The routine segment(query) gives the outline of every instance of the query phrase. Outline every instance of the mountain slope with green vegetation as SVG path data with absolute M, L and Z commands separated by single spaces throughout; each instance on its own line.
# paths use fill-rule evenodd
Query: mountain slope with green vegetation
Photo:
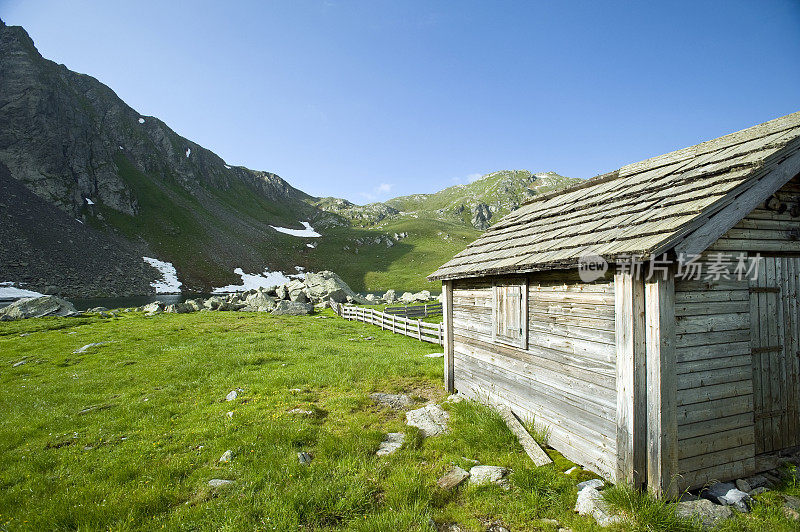
M 440 219 L 455 219 L 474 226 L 478 229 L 485 229 L 497 220 L 517 208 L 525 201 L 535 196 L 563 188 L 582 181 L 578 179 L 564 177 L 554 172 L 534 173 L 527 170 L 503 170 L 488 174 L 468 184 L 456 185 L 432 194 L 422 194 L 400 197 L 387 201 L 386 205 L 409 216 L 417 216 L 434 217 Z

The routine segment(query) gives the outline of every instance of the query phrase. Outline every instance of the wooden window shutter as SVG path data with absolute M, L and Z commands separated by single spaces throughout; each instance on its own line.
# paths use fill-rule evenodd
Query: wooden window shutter
M 496 283 L 493 288 L 494 292 L 493 319 L 493 341 L 527 349 L 527 284 L 523 279 L 501 283 Z

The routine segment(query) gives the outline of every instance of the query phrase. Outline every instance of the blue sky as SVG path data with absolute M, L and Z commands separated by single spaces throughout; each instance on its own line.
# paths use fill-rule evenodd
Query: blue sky
M 141 114 L 158 116 L 180 134 L 218 153 L 229 163 L 275 172 L 312 195 L 345 197 L 358 203 L 418 192 L 431 192 L 500 169 L 552 170 L 567 176 L 587 178 L 622 165 L 738 130 L 800 109 L 800 0 L 652 2 L 556 1 L 392 1 L 153 2 L 0 0 L 0 16 L 8 24 L 25 26 L 44 56 L 100 79 Z

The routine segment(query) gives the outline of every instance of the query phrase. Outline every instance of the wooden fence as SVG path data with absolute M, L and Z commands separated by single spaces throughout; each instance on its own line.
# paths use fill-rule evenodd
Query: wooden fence
M 383 329 L 414 338 L 423 341 L 443 345 L 444 333 L 444 324 L 427 323 L 417 319 L 412 319 L 384 313 L 370 308 L 347 306 L 331 301 L 330 306 L 336 314 L 345 319 L 358 321 L 379 326 Z
M 432 303 L 430 304 L 409 306 L 391 307 L 386 307 L 383 312 L 387 314 L 400 316 L 408 318 L 424 318 L 435 315 L 439 315 L 443 312 L 441 303 Z

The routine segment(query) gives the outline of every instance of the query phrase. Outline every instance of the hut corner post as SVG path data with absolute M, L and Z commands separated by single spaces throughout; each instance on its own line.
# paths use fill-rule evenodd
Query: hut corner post
M 614 278 L 617 391 L 616 420 L 617 430 L 617 457 L 616 482 L 628 484 L 637 489 L 644 487 L 647 475 L 647 441 L 646 436 L 647 420 L 645 301 L 644 280 L 628 273 L 616 273 Z
M 444 296 L 443 301 L 444 345 L 444 380 L 445 388 L 448 393 L 452 393 L 455 391 L 454 380 L 454 344 L 453 321 L 453 280 L 443 281 L 442 287 Z
M 645 282 L 646 371 L 647 405 L 647 487 L 656 497 L 669 498 L 678 494 L 677 388 L 675 333 L 675 293 L 674 272 L 670 272 L 665 279 L 657 275 Z

